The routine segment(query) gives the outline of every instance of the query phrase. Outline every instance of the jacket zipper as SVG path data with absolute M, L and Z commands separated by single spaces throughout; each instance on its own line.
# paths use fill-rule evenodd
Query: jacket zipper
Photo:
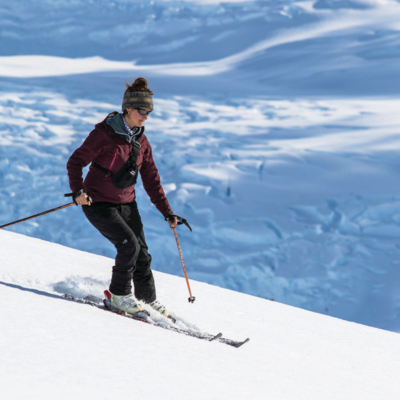
M 110 165 L 109 170 L 111 171 L 112 168 L 115 161 L 118 156 L 118 150 L 116 150 L 114 157 Z

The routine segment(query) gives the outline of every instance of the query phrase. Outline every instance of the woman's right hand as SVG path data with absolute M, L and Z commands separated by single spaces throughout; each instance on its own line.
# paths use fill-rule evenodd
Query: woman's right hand
M 91 205 L 90 198 L 87 194 L 83 193 L 76 197 L 74 197 L 74 200 L 76 204 L 81 206 L 84 205 Z

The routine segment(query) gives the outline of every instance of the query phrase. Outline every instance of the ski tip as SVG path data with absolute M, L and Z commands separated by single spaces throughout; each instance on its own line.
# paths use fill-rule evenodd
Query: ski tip
M 244 340 L 244 341 L 240 343 L 235 347 L 237 348 L 241 347 L 241 346 L 250 341 L 250 338 L 248 338 Z

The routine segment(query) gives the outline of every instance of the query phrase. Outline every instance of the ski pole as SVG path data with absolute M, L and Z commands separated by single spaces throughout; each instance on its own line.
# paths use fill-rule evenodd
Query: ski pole
M 4 225 L 0 226 L 0 229 L 16 224 L 44 215 L 61 209 L 71 206 L 75 204 L 76 203 L 72 202 L 67 204 L 66 204 L 50 210 L 34 215 L 29 217 L 12 222 Z
M 192 303 L 195 301 L 195 297 L 193 297 L 191 291 L 189 281 L 186 270 L 182 254 L 178 238 L 176 230 L 176 228 L 173 228 L 174 233 L 181 261 L 183 269 L 187 284 L 190 296 L 188 300 L 188 301 Z

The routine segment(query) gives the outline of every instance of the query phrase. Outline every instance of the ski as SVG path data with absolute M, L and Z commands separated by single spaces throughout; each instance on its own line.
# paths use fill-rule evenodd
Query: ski
M 79 298 L 66 293 L 61 297 L 72 301 L 93 306 L 99 309 L 114 313 L 133 320 L 139 321 L 184 335 L 189 336 L 208 341 L 216 341 L 238 348 L 249 341 L 249 338 L 243 341 L 237 341 L 225 338 L 222 337 L 222 332 L 215 335 L 207 333 L 194 331 L 189 329 L 185 329 L 162 322 L 153 320 L 147 311 L 139 312 L 135 315 L 127 314 L 115 309 L 111 308 L 111 303 L 107 296 L 107 291 L 105 291 L 106 299 L 104 300 L 92 295 L 90 295 L 84 298 Z M 176 319 L 171 319 L 171 322 L 176 322 Z

